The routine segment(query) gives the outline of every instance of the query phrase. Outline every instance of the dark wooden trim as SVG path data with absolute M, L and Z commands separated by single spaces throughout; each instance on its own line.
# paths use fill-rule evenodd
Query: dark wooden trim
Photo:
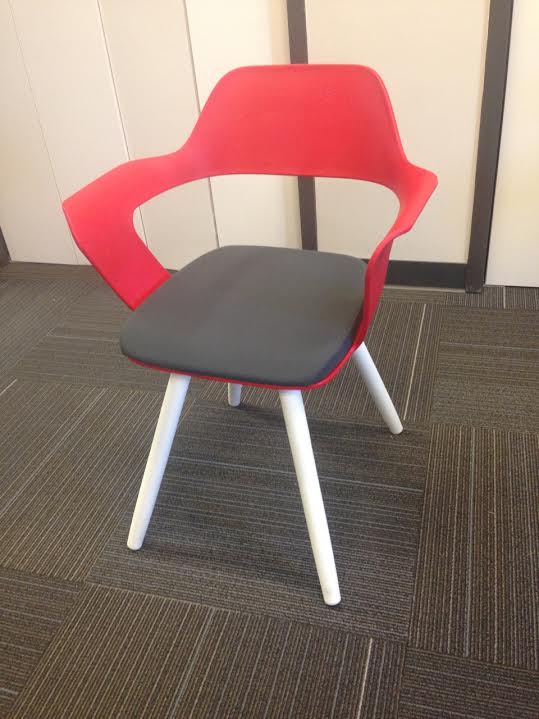
M 513 0 L 491 0 L 488 28 L 483 94 L 481 110 L 474 198 L 468 259 L 465 274 L 465 287 L 468 292 L 479 292 L 484 286 L 492 222 L 503 117 L 509 55 L 513 5 Z
M 287 0 L 288 33 L 290 53 L 290 62 L 294 64 L 304 64 L 308 63 L 308 52 L 306 22 L 305 5 L 304 0 Z
M 316 205 L 315 178 L 300 176 L 298 179 L 298 187 L 300 218 L 302 249 L 318 250 L 317 235 L 317 222 Z
M 390 260 L 387 274 L 386 283 L 392 285 L 398 285 L 422 287 L 434 287 L 454 289 L 464 289 L 464 277 L 466 265 L 462 263 L 450 263 L 394 260 Z
M 317 250 L 317 229 L 315 183 L 315 177 L 298 177 L 298 188 L 302 249 Z M 308 51 L 305 6 L 304 0 L 287 0 L 288 30 L 290 54 L 290 63 L 308 64 Z
M 0 266 L 6 266 L 10 261 L 10 257 L 6 242 L 5 241 L 1 228 L 0 229 Z

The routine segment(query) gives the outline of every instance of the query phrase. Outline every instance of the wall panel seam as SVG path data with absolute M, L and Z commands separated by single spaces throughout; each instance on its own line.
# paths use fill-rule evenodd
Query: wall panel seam
M 185 0 L 180 0 L 183 8 L 184 17 L 187 34 L 188 47 L 191 66 L 191 71 L 193 80 L 197 110 L 200 116 L 201 106 L 197 79 L 196 75 L 194 58 L 188 12 Z M 219 249 L 220 243 L 217 225 L 212 185 L 209 177 L 206 181 L 207 181 L 213 223 L 215 235 L 216 244 Z
M 133 159 L 130 152 L 122 113 L 115 79 L 112 64 L 109 48 L 102 15 L 100 0 L 96 0 L 96 4 L 103 43 L 107 59 L 110 78 L 112 85 L 116 107 L 117 114 L 121 130 L 125 154 L 128 160 Z M 148 245 L 146 230 L 140 206 L 136 211 L 141 223 L 143 239 L 147 247 Z

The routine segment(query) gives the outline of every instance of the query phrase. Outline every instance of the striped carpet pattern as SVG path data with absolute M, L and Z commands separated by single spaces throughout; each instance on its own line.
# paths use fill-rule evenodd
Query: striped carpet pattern
M 452 719 L 456 717 L 465 717 L 471 719 L 490 719 L 500 717 L 515 719 L 536 719 L 538 715 L 539 697 L 539 683 L 535 673 L 495 666 L 467 660 L 461 660 L 439 653 L 435 654 L 408 649 L 401 691 L 399 719 Z
M 0 283 L 0 326 L 2 330 L 0 348 L 0 372 L 3 376 L 54 327 L 72 302 L 87 291 L 87 284 L 83 281 L 75 280 L 36 280 L 31 282 L 17 281 L 9 281 Z
M 193 381 L 144 547 L 135 554 L 125 547 L 128 528 L 167 377 L 130 364 L 119 353 L 117 337 L 127 312 L 91 269 L 14 263 L 0 273 L 0 719 L 137 717 L 308 719 L 500 719 L 539 717 L 539 456 L 537 290 L 492 286 L 479 295 L 447 291 L 387 287 L 367 343 L 402 417 L 406 431 L 396 438 L 386 431 L 351 364 L 328 387 L 306 394 L 305 399 L 344 599 L 339 607 L 327 608 L 321 599 L 283 422 L 275 393 L 248 388 L 238 409 L 227 407 L 225 384 Z
M 433 422 L 448 423 L 462 423 L 536 431 L 538 426 L 539 384 L 539 336 L 537 311 L 510 310 L 500 311 L 478 309 L 473 312 L 459 308 L 444 309 L 436 373 L 432 415 Z
M 403 647 L 355 635 L 330 632 L 304 624 L 227 611 L 201 605 L 175 602 L 161 597 L 108 589 L 89 584 L 56 641 L 52 641 L 46 663 L 41 663 L 31 680 L 31 688 L 24 696 L 12 716 L 37 718 L 68 716 L 89 719 L 93 717 L 248 717 L 347 716 L 357 707 L 369 717 L 383 717 L 394 711 L 396 692 L 404 656 Z M 110 660 L 106 663 L 100 660 L 104 654 Z M 323 686 L 316 679 L 324 676 Z M 96 694 L 96 686 L 104 688 Z
M 539 598 L 537 594 L 539 575 L 539 445 L 537 436 L 485 428 L 446 425 L 433 427 L 428 485 L 426 489 L 413 616 L 410 629 L 411 644 L 418 648 L 479 660 L 487 663 L 526 668 L 539 672 Z
M 337 437 L 335 421 L 311 419 L 311 429 L 343 593 L 347 598 L 338 609 L 328 612 L 320 599 L 316 575 L 282 419 L 278 412 L 248 408 L 235 410 L 199 402 L 191 410 L 177 436 L 143 552 L 131 553 L 124 545 L 132 511 L 130 507 L 90 574 L 89 581 L 141 591 L 152 590 L 177 599 L 295 619 L 402 641 L 407 637 L 422 496 L 421 488 L 427 463 L 427 433 L 413 430 L 392 439 L 389 446 L 381 428 L 339 423 Z
M 14 700 L 32 677 L 47 647 L 59 631 L 78 597 L 79 587 L 74 583 L 26 573 L 20 573 L 9 570 L 0 570 L 0 716 L 7 716 Z

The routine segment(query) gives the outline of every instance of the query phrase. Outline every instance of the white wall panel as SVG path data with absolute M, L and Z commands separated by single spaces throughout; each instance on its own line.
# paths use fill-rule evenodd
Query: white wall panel
M 180 0 L 99 0 L 113 75 L 130 156 L 135 158 L 162 154 L 177 150 L 187 138 L 199 115 L 184 7 Z M 148 245 L 164 265 L 171 268 L 179 268 L 201 254 L 217 246 L 208 181 L 200 181 L 177 188 L 145 204 L 141 210 Z
M 60 200 L 20 50 L 8 0 L 0 0 L 0 92 L 2 99 L 0 106 L 0 223 L 13 261 L 31 261 L 73 264 L 76 260 L 74 246 L 60 206 Z
M 396 259 L 455 262 L 466 262 L 469 241 L 488 16 L 488 0 L 405 0 L 306 0 L 309 62 L 356 63 L 372 66 L 382 75 L 389 92 L 409 160 L 438 173 L 439 187 L 412 233 L 395 243 L 392 256 Z M 367 256 L 394 218 L 396 204 L 388 191 L 352 181 L 317 180 L 318 236 L 320 248 Z
M 36 105 L 57 184 L 63 199 L 109 169 L 125 161 L 128 157 L 104 40 L 99 11 L 95 0 L 11 0 L 14 18 Z M 136 221 L 137 231 L 142 232 L 140 223 Z
M 523 286 L 539 286 L 539 226 L 537 218 L 539 202 L 539 4 L 536 0 L 518 0 L 514 6 L 508 74 L 501 144 L 487 272 L 487 283 Z
M 218 0 L 186 0 L 196 79 L 201 105 L 205 101 L 218 79 L 229 70 L 242 65 L 273 64 L 289 62 L 285 0 L 235 0 L 229 3 Z M 217 227 L 220 244 L 256 244 L 297 247 L 301 246 L 296 179 L 266 176 L 232 176 L 211 179 Z

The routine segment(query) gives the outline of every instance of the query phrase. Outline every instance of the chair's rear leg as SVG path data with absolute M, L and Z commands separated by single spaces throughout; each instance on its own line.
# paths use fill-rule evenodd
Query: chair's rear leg
M 235 383 L 228 383 L 228 401 L 229 405 L 235 407 L 239 406 L 241 401 L 241 397 L 242 385 Z
M 330 536 L 308 427 L 302 396 L 300 390 L 280 390 L 281 403 L 304 510 L 313 553 L 324 600 L 329 605 L 337 605 L 341 600 L 337 575 Z
M 191 378 L 185 375 L 171 374 L 168 383 L 143 477 L 132 520 L 127 544 L 130 549 L 137 550 L 142 546 L 155 504 L 185 399 Z
M 403 431 L 403 427 L 397 412 L 366 346 L 363 342 L 353 354 L 353 358 L 367 386 L 367 388 L 375 404 L 381 414 L 389 429 L 394 434 L 398 434 Z

